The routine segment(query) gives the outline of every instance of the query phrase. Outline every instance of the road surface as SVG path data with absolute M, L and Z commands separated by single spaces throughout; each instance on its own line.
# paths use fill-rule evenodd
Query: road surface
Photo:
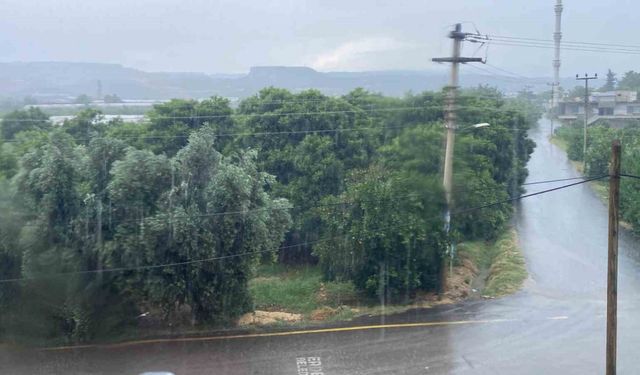
M 362 327 L 355 330 L 329 330 L 317 332 L 294 332 L 290 334 L 132 344 L 107 348 L 91 348 L 46 352 L 0 352 L 0 374 L 135 374 L 152 370 L 172 371 L 176 374 L 279 374 L 354 374 L 600 374 L 604 372 L 607 229 L 607 208 L 586 184 L 575 187 L 526 199 L 518 205 L 515 222 L 531 276 L 520 293 L 497 300 L 475 301 L 429 310 L 417 310 L 386 318 L 364 319 L 353 323 Z M 640 373 L 640 309 L 640 247 L 630 234 L 623 232 L 620 241 L 619 320 L 618 366 L 620 375 Z M 529 164 L 529 182 L 578 176 L 562 151 L 547 142 L 548 126 L 544 121 L 541 128 L 530 133 L 538 145 Z M 530 192 L 564 184 L 530 185 Z M 411 326 L 397 326 L 406 323 L 419 323 Z

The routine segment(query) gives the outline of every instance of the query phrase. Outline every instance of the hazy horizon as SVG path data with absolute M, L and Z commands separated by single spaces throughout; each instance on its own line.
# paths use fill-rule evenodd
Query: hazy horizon
M 319 71 L 444 70 L 430 61 L 432 57 L 449 55 L 451 42 L 445 36 L 453 23 L 464 22 L 465 30 L 485 34 L 552 39 L 555 1 L 497 0 L 481 4 L 468 0 L 454 0 L 444 3 L 403 0 L 367 2 L 360 0 L 350 2 L 277 0 L 257 3 L 244 0 L 211 2 L 203 0 L 138 0 L 133 3 L 117 0 L 106 2 L 84 2 L 77 0 L 35 1 L 0 0 L 6 20 L 0 26 L 0 61 L 43 61 L 106 62 L 151 72 L 193 72 L 234 74 L 247 72 L 251 66 L 309 66 Z M 614 6 L 591 0 L 566 0 L 563 21 L 564 41 L 634 43 L 635 15 L 640 5 L 631 1 L 617 1 Z M 493 45 L 478 49 L 476 44 L 465 43 L 465 54 L 487 57 L 491 64 L 522 75 L 551 76 L 552 50 Z M 619 73 L 634 69 L 633 61 L 626 54 L 608 54 L 578 51 L 563 51 L 561 74 L 567 78 L 578 72 L 596 72 L 603 74 L 609 68 Z

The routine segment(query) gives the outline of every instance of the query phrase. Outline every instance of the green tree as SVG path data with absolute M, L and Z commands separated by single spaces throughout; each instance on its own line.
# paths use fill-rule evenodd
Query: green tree
M 610 91 L 614 91 L 616 88 L 617 79 L 616 78 L 616 74 L 610 69 L 609 68 L 606 77 L 606 81 L 604 85 L 599 90 L 605 92 Z
M 633 71 L 628 71 L 623 75 L 622 79 L 619 80 L 618 85 L 618 90 L 629 90 L 636 91 L 640 90 L 640 73 Z
M 95 109 L 90 108 L 83 110 L 70 119 L 64 121 L 61 128 L 74 138 L 77 143 L 81 144 L 88 145 L 92 137 L 95 137 L 103 132 L 103 124 L 101 124 L 102 118 L 102 112 Z
M 174 155 L 187 144 L 188 138 L 192 131 L 199 129 L 205 126 L 215 129 L 215 135 L 226 134 L 219 143 L 221 151 L 232 138 L 226 135 L 234 128 L 233 111 L 227 98 L 214 97 L 202 101 L 177 99 L 157 105 L 147 114 L 149 121 L 147 142 L 152 150 L 157 153 L 163 152 L 170 156 Z
M 74 219 L 81 208 L 81 199 L 77 189 L 79 177 L 77 170 L 77 161 L 82 159 L 69 136 L 57 131 L 52 133 L 48 143 L 24 155 L 21 161 L 22 169 L 16 177 L 19 194 L 17 198 L 24 202 L 24 207 L 32 213 L 32 217 L 21 231 L 19 245 L 22 250 L 22 276 L 34 279 L 25 286 L 24 296 L 30 303 L 15 325 L 25 329 L 25 333 L 42 337 L 63 335 L 70 340 L 83 338 L 86 331 L 84 312 L 77 296 L 81 288 L 80 280 L 73 277 L 59 277 L 48 280 L 47 275 L 75 271 L 82 268 L 85 254 L 83 250 L 74 246 Z M 32 324 L 33 320 L 43 322 L 42 326 Z
M 457 137 L 454 161 L 454 211 L 475 207 L 505 199 L 510 191 L 509 183 L 513 178 L 505 175 L 505 170 L 497 174 L 495 164 L 503 163 L 499 168 L 514 172 L 514 163 L 518 163 L 507 150 L 505 159 L 497 157 L 501 152 L 491 134 L 483 134 L 491 140 L 481 138 L 467 132 L 467 134 L 462 133 Z M 443 145 L 442 124 L 433 123 L 406 130 L 389 145 L 382 148 L 383 159 L 388 169 L 425 179 L 432 178 L 441 180 Z M 454 234 L 466 239 L 493 238 L 502 228 L 509 215 L 509 205 L 486 210 L 474 211 L 455 216 L 452 220 Z M 478 134 L 490 129 L 485 128 L 476 130 Z M 494 129 L 495 134 L 505 133 L 498 129 Z M 506 145 L 506 150 L 512 147 Z M 510 138 L 509 132 L 505 135 Z
M 91 104 L 92 100 L 89 96 L 85 94 L 82 94 L 75 98 L 74 103 L 79 104 L 87 105 Z
M 111 95 L 108 94 L 104 96 L 104 102 L 107 103 L 123 103 L 123 101 L 119 96 L 115 94 Z
M 615 138 L 615 130 L 602 126 L 595 126 L 588 129 L 587 146 L 587 152 L 585 157 L 586 165 L 585 174 L 595 176 L 608 174 L 611 145 L 611 141 Z M 582 145 L 583 138 L 581 137 L 579 143 Z
M 177 315 L 187 306 L 192 323 L 229 320 L 250 309 L 251 303 L 247 283 L 262 254 L 275 253 L 289 225 L 288 206 L 286 201 L 271 199 L 264 189 L 266 183 L 273 183 L 273 178 L 257 170 L 256 165 L 257 154 L 253 152 L 224 157 L 213 148 L 213 130 L 207 129 L 191 135 L 187 145 L 169 162 L 160 162 L 163 156 L 153 156 L 136 151 L 127 155 L 126 161 L 114 163 L 114 180 L 110 187 L 116 206 L 131 205 L 133 201 L 144 202 L 144 206 L 154 206 L 135 226 L 136 230 L 127 229 L 119 234 L 128 237 L 114 254 L 113 263 L 145 265 L 173 263 L 186 263 L 179 267 L 156 268 L 138 273 L 135 278 L 150 300 L 162 307 L 167 317 Z M 159 174 L 164 176 L 162 181 L 152 181 L 158 173 L 151 172 L 143 180 L 132 181 L 128 167 L 138 165 L 141 157 L 146 158 L 150 171 L 171 168 Z M 158 193 L 141 191 L 139 183 L 143 181 Z M 140 195 L 136 197 L 128 186 L 135 186 Z M 207 261 L 187 263 L 199 259 L 212 259 Z M 126 181 L 119 177 L 130 176 Z
M 354 173 L 349 180 L 346 191 L 338 197 L 326 199 L 327 207 L 321 209 L 323 222 L 329 239 L 318 244 L 314 250 L 328 279 L 353 280 L 355 286 L 371 295 L 387 301 L 402 297 L 405 301 L 413 297 L 418 289 L 428 290 L 436 287 L 441 256 L 446 246 L 442 213 L 444 203 L 439 178 L 414 178 L 407 174 L 401 176 L 390 172 L 379 166 L 373 166 L 364 171 Z
M 268 88 L 241 103 L 238 112 L 242 133 L 257 133 L 256 136 L 240 137 L 236 142 L 261 151 L 260 168 L 276 177 L 276 182 L 271 188 L 279 196 L 286 197 L 297 209 L 293 211 L 294 230 L 287 235 L 287 246 L 315 241 L 319 238 L 318 215 L 310 209 L 326 196 L 341 193 L 343 189 L 343 181 L 349 170 L 366 167 L 373 159 L 382 134 L 373 129 L 368 113 L 343 99 L 329 97 L 315 90 L 308 90 L 295 95 L 284 89 Z M 281 255 L 281 260 L 287 262 L 312 262 L 310 246 L 302 245 L 289 249 Z
M 581 98 L 583 99 L 585 95 L 585 90 L 584 86 L 574 86 L 574 88 L 567 93 L 567 97 L 573 99 L 577 98 Z M 593 90 L 591 87 L 589 90 L 589 94 L 590 96 Z
M 18 110 L 8 113 L 2 118 L 1 127 L 1 131 L 2 139 L 6 141 L 14 139 L 17 133 L 24 131 L 37 130 L 44 130 L 50 128 L 49 116 L 36 107 L 30 107 L 25 110 Z
M 9 143 L 0 143 L 0 181 L 5 179 L 9 179 L 14 176 L 17 172 L 18 168 L 18 158 L 13 149 L 12 145 Z
M 19 278 L 21 274 L 22 255 L 19 246 L 18 240 L 21 228 L 24 224 L 25 217 L 15 210 L 12 204 L 15 198 L 15 189 L 7 179 L 0 177 L 0 216 L 0 274 L 2 278 Z M 19 283 L 0 283 L 0 308 L 3 312 L 0 316 L 0 338 L 15 326 L 17 310 L 16 307 L 24 303 L 21 297 L 21 289 Z
M 145 149 L 152 148 L 149 144 L 148 140 L 149 134 L 148 123 L 145 122 L 141 123 L 125 122 L 118 119 L 113 119 L 105 127 L 104 135 L 109 138 L 118 139 L 126 143 L 127 145 L 137 149 Z

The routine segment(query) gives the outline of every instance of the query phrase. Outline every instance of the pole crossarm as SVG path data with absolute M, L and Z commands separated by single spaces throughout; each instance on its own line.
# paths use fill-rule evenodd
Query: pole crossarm
M 456 57 L 458 58 L 450 57 L 442 57 L 440 58 L 432 58 L 432 62 L 445 63 L 463 63 L 479 62 L 484 63 L 484 60 L 482 58 L 474 57 Z

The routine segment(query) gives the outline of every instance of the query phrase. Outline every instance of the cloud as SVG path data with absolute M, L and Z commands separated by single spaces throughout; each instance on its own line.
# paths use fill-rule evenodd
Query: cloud
M 311 64 L 314 69 L 321 70 L 345 69 L 354 68 L 371 68 L 375 66 L 375 61 L 372 61 L 372 55 L 382 54 L 392 51 L 396 51 L 408 48 L 412 44 L 387 37 L 375 37 L 371 38 L 365 38 L 347 42 L 330 51 L 321 54 L 316 57 Z

